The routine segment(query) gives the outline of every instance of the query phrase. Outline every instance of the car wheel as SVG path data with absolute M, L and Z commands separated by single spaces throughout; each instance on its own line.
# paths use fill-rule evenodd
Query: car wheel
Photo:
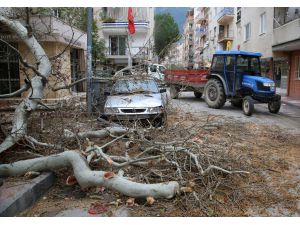
M 254 110 L 254 102 L 252 98 L 253 97 L 247 96 L 245 97 L 244 98 L 242 104 L 242 108 L 245 115 L 250 116 L 251 116 Z
M 222 84 L 219 80 L 215 79 L 210 79 L 206 84 L 204 92 L 205 94 L 205 100 L 207 104 L 210 108 L 215 108 L 217 109 L 222 108 L 226 101 L 226 98 L 224 88 Z
M 281 105 L 281 101 L 272 101 L 274 102 L 269 102 L 268 105 L 269 112 L 276 114 L 279 112 Z

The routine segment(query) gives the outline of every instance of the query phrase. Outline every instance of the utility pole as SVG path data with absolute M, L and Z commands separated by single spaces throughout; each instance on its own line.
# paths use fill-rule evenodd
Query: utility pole
M 87 61 L 86 59 L 87 67 L 86 65 L 87 71 L 87 83 L 86 81 L 87 87 L 87 110 L 89 114 L 92 113 L 92 70 L 92 31 L 93 13 L 93 9 L 90 7 L 88 7 L 87 10 Z

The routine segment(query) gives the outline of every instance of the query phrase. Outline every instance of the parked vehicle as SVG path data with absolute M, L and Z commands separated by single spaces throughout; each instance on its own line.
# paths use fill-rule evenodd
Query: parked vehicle
M 104 93 L 108 96 L 104 108 L 104 115 L 112 120 L 118 120 L 122 121 L 126 120 L 130 121 L 135 120 L 145 120 L 155 126 L 160 126 L 164 124 L 166 116 L 165 109 L 165 101 L 162 95 L 163 92 L 166 92 L 166 89 L 159 89 L 157 84 L 153 78 L 145 78 L 128 77 L 124 78 L 121 78 L 116 81 L 113 86 L 110 93 Z
M 165 81 L 170 87 L 170 95 L 172 99 L 174 99 L 178 98 L 178 95 L 180 91 L 193 91 L 196 98 L 201 98 L 203 91 L 204 93 L 204 88 L 207 81 L 206 77 L 208 73 L 208 69 L 207 68 L 204 68 L 200 69 L 196 69 L 188 70 L 184 69 L 178 70 L 166 70 L 165 73 Z
M 278 113 L 281 105 L 281 96 L 276 94 L 275 82 L 268 78 L 261 76 L 260 60 L 261 54 L 257 53 L 242 51 L 218 51 L 214 54 L 210 71 L 207 77 L 208 80 L 205 86 L 204 94 L 207 105 L 212 108 L 220 108 L 225 104 L 226 100 L 230 100 L 233 106 L 242 107 L 244 114 L 248 116 L 252 115 L 254 108 L 254 104 L 259 103 L 267 103 L 269 111 L 272 113 Z
M 163 82 L 164 82 L 165 77 L 165 73 L 164 75 L 166 69 L 165 66 L 164 66 L 160 64 L 152 64 L 148 66 L 148 75 L 150 76 L 160 83 Z

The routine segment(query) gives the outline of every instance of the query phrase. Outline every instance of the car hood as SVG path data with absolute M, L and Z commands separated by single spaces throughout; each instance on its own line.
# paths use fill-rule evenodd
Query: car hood
M 272 79 L 264 77 L 258 76 L 244 75 L 244 80 L 254 81 L 258 81 L 264 83 L 274 83 L 274 81 Z
M 108 96 L 105 105 L 105 107 L 116 107 L 120 108 L 125 107 L 123 108 L 131 107 L 129 108 L 150 107 L 155 107 L 162 106 L 163 104 L 162 98 L 160 93 L 157 93 L 153 94 L 142 94 L 122 95 Z

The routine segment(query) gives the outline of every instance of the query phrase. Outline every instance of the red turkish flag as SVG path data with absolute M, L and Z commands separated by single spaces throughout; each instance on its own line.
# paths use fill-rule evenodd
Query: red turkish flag
M 128 29 L 130 33 L 130 34 L 134 34 L 135 32 L 134 18 L 132 14 L 132 9 L 130 6 L 128 9 Z

